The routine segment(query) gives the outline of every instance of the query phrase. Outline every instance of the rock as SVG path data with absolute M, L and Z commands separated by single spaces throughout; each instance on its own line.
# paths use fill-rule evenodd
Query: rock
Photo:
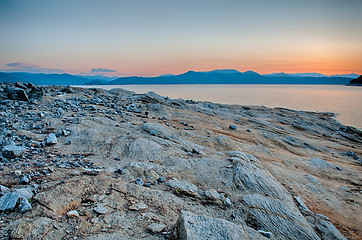
M 135 183 L 140 186 L 143 186 L 144 185 L 144 181 L 140 178 L 136 179 Z
M 14 87 L 10 88 L 9 87 L 5 89 L 5 91 L 7 94 L 8 99 L 13 100 L 25 101 L 29 101 L 28 95 L 26 93 L 23 89 Z
M 20 197 L 19 194 L 15 193 L 5 193 L 4 195 L 0 197 L 0 211 L 5 211 L 14 210 L 14 209 L 17 204 Z
M 145 203 L 141 202 L 139 203 L 137 203 L 130 206 L 129 207 L 128 209 L 131 210 L 135 211 L 139 211 L 147 209 L 148 207 Z
M 3 147 L 2 152 L 3 156 L 9 158 L 13 158 L 21 156 L 22 154 L 26 149 L 24 147 L 12 145 L 8 145 Z
M 204 195 L 205 193 L 206 198 L 213 200 L 219 200 L 220 198 L 220 194 L 214 189 L 207 189 L 209 190 L 205 190 Z
M 27 90 L 27 86 L 22 82 L 16 82 L 15 85 L 17 87 L 25 90 L 26 88 Z
M 222 219 L 213 218 L 201 215 L 197 215 L 186 211 L 181 211 L 179 218 L 176 224 L 177 232 L 177 239 L 182 240 L 200 240 L 204 239 L 213 240 L 218 240 L 223 239 L 227 240 L 246 239 L 250 239 L 247 233 L 245 232 L 243 227 L 235 224 L 226 220 Z
M 166 178 L 165 180 L 165 177 L 161 177 L 157 179 L 157 182 L 161 183 L 165 182 Z
M 27 199 L 31 199 L 35 196 L 36 192 L 37 185 L 36 187 L 36 185 L 33 185 L 29 186 L 21 188 L 14 189 L 13 192 L 16 193 L 22 197 Z
M 67 212 L 67 217 L 73 218 L 78 217 L 79 217 L 79 215 L 78 211 L 74 210 L 70 211 Z
M 46 144 L 49 145 L 53 145 L 57 144 L 57 138 L 55 134 L 54 133 L 50 133 L 47 137 L 46 140 Z
M 44 92 L 42 88 L 37 87 L 33 87 L 29 93 L 29 95 L 28 93 L 30 99 L 34 99 L 41 100 L 44 94 Z
M 10 193 L 11 192 L 10 189 L 2 185 L 0 185 L 0 197 L 4 195 L 6 193 Z
M 65 86 L 62 90 L 61 88 L 60 92 L 67 93 L 74 93 L 74 91 L 69 85 L 67 86 Z
M 32 207 L 30 203 L 26 198 L 22 197 L 20 198 L 20 202 L 18 208 L 18 209 L 20 213 L 24 213 L 29 211 L 32 210 Z
M 306 217 L 309 222 L 317 232 L 321 239 L 325 239 L 342 240 L 346 240 L 346 239 L 338 230 L 334 225 L 324 218 L 325 216 L 322 217 L 317 214 L 313 214 L 315 215 L 309 215 Z
M 154 223 L 150 224 L 147 228 L 147 230 L 153 233 L 159 233 L 163 231 L 167 226 L 163 224 L 157 223 Z
M 311 212 L 307 206 L 305 204 L 301 196 L 296 196 L 298 197 L 294 197 L 294 199 L 299 209 L 302 213 L 309 212 Z
M 272 234 L 272 233 L 260 230 L 258 230 L 259 233 L 264 236 L 268 238 L 271 238 Z
M 93 209 L 96 213 L 101 214 L 106 214 L 108 211 L 106 207 L 105 208 L 104 204 L 98 204 L 96 205 L 98 206 Z
M 341 154 L 343 155 L 353 157 L 353 159 L 358 160 L 359 158 L 359 156 L 352 151 L 348 151 L 344 153 Z
M 160 124 L 152 123 L 145 123 L 147 124 L 142 124 L 141 129 L 150 134 L 156 136 L 160 138 L 166 139 L 173 140 L 177 138 L 174 133 L 173 133 L 161 125 Z
M 236 125 L 229 125 L 229 129 L 233 130 L 237 130 L 237 129 Z
M 192 196 L 197 196 L 198 194 L 198 188 L 193 184 L 174 179 L 171 179 L 166 182 L 167 185 L 172 188 L 177 192 L 181 192 L 180 193 Z
M 146 161 L 153 160 L 157 159 L 162 160 L 164 159 L 164 151 L 163 151 L 161 146 L 155 142 L 147 140 L 148 139 L 138 138 L 129 146 L 129 152 L 128 156 L 133 159 L 135 159 L 138 161 Z
M 23 184 L 24 185 L 29 183 L 30 181 L 30 179 L 26 176 L 21 176 L 19 182 L 19 184 Z

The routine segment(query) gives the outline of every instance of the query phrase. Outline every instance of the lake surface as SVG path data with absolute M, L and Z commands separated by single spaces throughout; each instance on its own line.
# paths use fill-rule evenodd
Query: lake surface
M 104 85 L 100 86 L 86 86 L 89 87 L 98 87 L 106 89 L 118 88 L 122 88 L 133 91 L 137 93 L 144 93 L 150 91 L 156 92 L 162 96 L 168 96 L 171 98 L 178 98 L 208 101 L 219 103 L 245 105 L 261 105 L 269 107 L 281 107 L 298 110 L 325 112 L 333 112 L 337 114 L 337 120 L 343 124 L 357 127 L 362 130 L 362 87 L 356 87 L 336 85 Z

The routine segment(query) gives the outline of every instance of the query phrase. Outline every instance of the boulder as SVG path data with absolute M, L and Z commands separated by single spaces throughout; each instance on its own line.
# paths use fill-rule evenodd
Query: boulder
M 181 192 L 180 193 L 192 196 L 197 196 L 198 194 L 198 188 L 194 184 L 182 181 L 175 179 L 171 179 L 166 182 L 166 184 L 177 192 Z
M 58 140 L 57 142 L 57 138 L 55 134 L 54 133 L 50 133 L 47 137 L 46 140 L 46 144 L 49 145 L 53 145 L 57 144 Z
M 26 149 L 24 147 L 12 145 L 7 145 L 3 147 L 2 152 L 3 156 L 9 158 L 15 158 L 21 156 L 22 154 Z
M 27 94 L 23 89 L 15 87 L 7 87 L 5 91 L 7 94 L 8 99 L 13 100 L 25 101 L 29 101 L 29 98 Z
M 223 219 L 213 218 L 201 215 L 197 215 L 190 212 L 185 211 L 181 211 L 179 218 L 176 224 L 177 232 L 177 239 L 182 240 L 200 240 L 204 239 L 213 240 L 217 240 L 222 239 L 227 240 L 246 239 L 244 240 L 250 239 L 248 235 L 245 231 L 243 227 Z
M 42 88 L 37 87 L 33 87 L 29 93 L 28 95 L 30 99 L 34 99 L 41 100 L 44 94 L 44 92 Z
M 14 210 L 20 198 L 20 195 L 16 193 L 6 193 L 1 197 L 0 198 L 0 212 L 3 211 L 5 211 Z

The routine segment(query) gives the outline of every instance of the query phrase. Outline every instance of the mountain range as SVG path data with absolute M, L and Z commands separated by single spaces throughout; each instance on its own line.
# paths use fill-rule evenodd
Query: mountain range
M 155 77 L 146 77 L 134 76 L 128 77 L 110 78 L 102 76 L 79 75 L 63 74 L 37 74 L 22 72 L 0 72 L 0 82 L 15 82 L 20 81 L 25 83 L 30 82 L 37 85 L 130 85 L 175 84 L 319 84 L 342 85 L 346 85 L 353 79 L 360 76 L 356 74 L 336 75 L 328 76 L 317 73 L 297 73 L 293 74 L 281 73 L 274 73 L 262 75 L 256 72 L 252 71 L 241 72 L 233 69 L 217 69 L 212 71 L 189 71 L 178 75 L 168 74 Z

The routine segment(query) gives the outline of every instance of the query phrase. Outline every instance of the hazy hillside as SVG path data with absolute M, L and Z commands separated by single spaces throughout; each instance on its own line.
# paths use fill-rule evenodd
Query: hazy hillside
M 305 75 L 301 74 L 288 74 L 282 73 L 261 75 L 252 71 L 241 72 L 231 69 L 226 69 L 222 70 L 216 70 L 205 72 L 190 71 L 177 75 L 163 75 L 156 77 L 139 77 L 135 76 L 118 78 L 113 80 L 99 76 L 84 76 L 65 74 L 43 74 L 21 73 L 10 73 L 0 72 L 0 82 L 13 83 L 18 81 L 27 82 L 31 82 L 38 85 L 136 85 L 159 84 L 322 84 L 345 85 L 349 83 L 352 78 L 340 77 L 330 77 L 316 74 L 312 75 L 307 73 Z

